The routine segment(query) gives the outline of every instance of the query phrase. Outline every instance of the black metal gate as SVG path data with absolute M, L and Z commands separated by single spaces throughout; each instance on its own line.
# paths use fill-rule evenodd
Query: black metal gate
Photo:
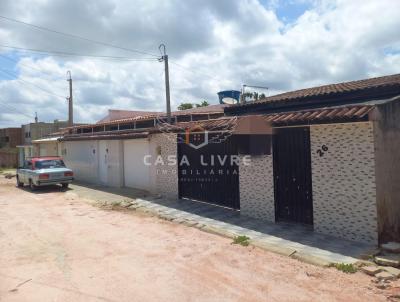
M 295 127 L 291 128 L 277 128 L 273 140 L 274 183 L 276 220 L 281 221 L 287 221 L 308 224 L 313 224 L 313 210 L 312 193 L 311 170 L 310 136 L 309 127 Z
M 239 192 L 239 168 L 235 159 L 232 162 L 232 155 L 237 156 L 237 150 L 235 140 L 231 137 L 222 142 L 214 142 L 215 134 L 208 133 L 208 140 L 211 142 L 197 149 L 195 147 L 198 141 L 204 141 L 204 133 L 194 133 L 190 134 L 178 134 L 178 166 L 179 188 L 179 197 L 202 201 L 235 209 L 240 209 Z M 192 142 L 193 145 L 187 144 Z

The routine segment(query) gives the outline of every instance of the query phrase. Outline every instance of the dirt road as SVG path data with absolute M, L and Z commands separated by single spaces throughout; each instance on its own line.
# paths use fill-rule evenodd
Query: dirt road
M 361 273 L 347 275 L 332 268 L 326 269 L 302 263 L 296 260 L 259 250 L 255 248 L 232 245 L 230 240 L 202 232 L 196 229 L 136 214 L 105 210 L 89 205 L 71 190 L 65 193 L 57 189 L 34 193 L 14 187 L 14 180 L 6 180 L 0 175 L 0 301 L 216 301 L 385 301 L 389 291 L 382 291 L 376 288 L 369 277 Z

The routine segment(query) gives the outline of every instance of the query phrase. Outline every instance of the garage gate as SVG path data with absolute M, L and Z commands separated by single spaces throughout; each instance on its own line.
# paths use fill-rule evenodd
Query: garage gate
M 124 182 L 126 187 L 128 187 L 147 190 L 151 190 L 150 171 L 149 166 L 144 165 L 144 157 L 150 153 L 149 143 L 147 139 L 133 139 L 131 140 L 124 140 L 123 143 Z
M 231 137 L 222 142 L 217 142 L 220 134 L 208 134 L 208 139 L 209 143 L 202 147 L 197 149 L 194 147 L 205 140 L 205 133 L 196 133 L 192 134 L 182 134 L 178 135 L 178 166 L 179 188 L 179 197 L 191 199 L 205 202 L 234 209 L 240 209 L 239 188 L 239 168 L 236 162 L 231 162 L 231 155 L 237 155 L 237 149 L 234 139 Z
M 274 176 L 275 208 L 277 221 L 286 221 L 313 225 L 313 219 L 312 185 L 311 166 L 310 137 L 309 127 L 296 127 L 292 128 L 284 128 L 276 129 L 273 148 Z

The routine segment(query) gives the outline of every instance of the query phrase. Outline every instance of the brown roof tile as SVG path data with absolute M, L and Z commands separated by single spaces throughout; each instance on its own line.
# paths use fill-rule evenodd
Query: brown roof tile
M 328 121 L 351 121 L 363 119 L 375 108 L 375 105 L 349 105 L 345 107 L 326 108 L 287 112 L 262 115 L 265 120 L 275 126 L 288 125 L 298 123 L 315 123 Z M 66 134 L 63 140 L 108 139 L 116 139 L 139 138 L 146 137 L 150 134 L 162 131 L 163 125 L 151 128 L 98 132 L 92 133 Z M 168 131 L 173 132 L 180 132 L 184 129 L 191 128 L 197 126 L 210 131 L 224 131 L 235 128 L 236 117 L 222 117 L 222 118 L 200 121 L 184 122 L 180 122 L 173 125 L 168 125 Z
M 268 114 L 264 116 L 265 120 L 275 125 L 287 124 L 300 122 L 304 122 L 308 123 L 326 121 L 332 121 L 336 119 L 345 120 L 361 119 L 366 117 L 370 111 L 376 107 L 373 105 L 352 105 L 347 107 L 335 108 L 327 108 L 308 110 L 293 112 L 289 112 L 276 114 Z
M 332 94 L 347 92 L 352 92 L 359 91 L 370 88 L 374 88 L 388 86 L 400 86 L 400 74 L 391 75 L 373 78 L 342 83 L 325 85 L 311 88 L 297 90 L 284 93 L 264 98 L 258 101 L 246 103 L 244 106 L 248 105 L 281 101 L 285 101 L 310 97 L 324 96 Z

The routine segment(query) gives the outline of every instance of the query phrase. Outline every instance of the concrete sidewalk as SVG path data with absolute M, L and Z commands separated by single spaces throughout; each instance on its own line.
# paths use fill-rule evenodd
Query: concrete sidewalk
M 283 223 L 271 223 L 263 220 L 241 216 L 239 211 L 224 208 L 190 200 L 168 200 L 155 198 L 142 191 L 127 188 L 119 189 L 79 184 L 73 184 L 71 192 L 85 198 L 108 204 L 123 202 L 128 209 L 144 212 L 178 223 L 198 228 L 204 231 L 232 238 L 241 235 L 249 236 L 251 244 L 260 248 L 298 259 L 308 263 L 324 266 L 334 263 L 354 263 L 372 253 L 376 247 L 367 244 L 350 241 L 316 233 L 310 227 Z

